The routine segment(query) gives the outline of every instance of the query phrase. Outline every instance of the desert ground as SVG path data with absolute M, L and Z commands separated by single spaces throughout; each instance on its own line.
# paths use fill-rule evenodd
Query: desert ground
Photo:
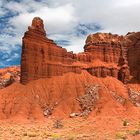
M 140 124 L 139 119 L 128 119 L 117 117 L 111 117 L 101 116 L 103 117 L 89 118 L 75 118 L 67 119 L 49 118 L 44 121 L 34 121 L 36 120 L 19 122 L 9 121 L 1 121 L 0 124 L 0 139 L 3 140 L 139 140 L 140 138 Z M 60 121 L 58 125 L 57 124 L 57 120 L 59 120 Z M 59 127 L 60 123 L 62 125 Z

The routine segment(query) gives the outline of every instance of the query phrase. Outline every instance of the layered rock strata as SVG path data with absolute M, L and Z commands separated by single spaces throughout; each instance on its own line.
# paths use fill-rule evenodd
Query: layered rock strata
M 88 72 L 93 75 L 100 77 L 112 76 L 120 80 L 125 83 L 127 83 L 130 79 L 130 75 L 128 63 L 128 59 L 127 58 L 129 45 L 130 45 L 126 37 L 106 33 L 95 33 L 97 34 L 90 35 L 87 37 L 86 44 L 84 47 L 84 51 L 90 55 L 91 56 L 90 60 L 93 62 L 99 59 L 99 60 L 103 62 L 104 64 L 105 65 L 110 63 L 112 65 L 111 67 L 99 65 L 95 67 L 95 66 L 88 68 Z
M 74 55 L 70 52 L 67 52 L 67 50 L 63 48 L 56 45 L 53 41 L 53 40 L 48 39 L 46 36 L 42 19 L 41 19 L 37 17 L 32 20 L 32 26 L 28 28 L 28 30 L 25 34 L 23 38 L 22 56 L 21 59 L 21 83 L 26 83 L 31 80 L 47 77 L 62 75 L 64 73 L 71 72 L 80 73 L 81 71 L 81 69 L 77 66 L 73 66 L 72 64 L 75 60 L 73 59 Z
M 135 32 L 137 33 L 129 33 L 128 32 L 127 37 L 131 42 L 129 43 L 131 43 L 130 47 L 128 51 L 128 64 L 130 68 L 130 72 L 133 77 L 133 79 L 135 79 L 139 81 L 140 81 L 140 32 Z
M 120 80 L 124 83 L 128 82 L 133 78 L 140 81 L 140 56 L 139 58 L 140 50 L 140 33 L 130 33 L 125 36 L 120 36 L 115 34 L 107 33 L 98 33 L 87 36 L 85 47 L 84 45 L 84 52 L 76 54 L 72 52 L 67 52 L 67 50 L 57 45 L 54 41 L 47 38 L 42 19 L 37 17 L 33 19 L 32 24 L 28 29 L 23 38 L 21 66 L 21 83 L 25 84 L 32 80 L 42 78 L 46 78 L 54 76 L 60 76 L 67 72 L 81 73 L 82 69 L 88 71 L 91 75 L 99 77 L 103 77 L 110 76 L 114 77 Z

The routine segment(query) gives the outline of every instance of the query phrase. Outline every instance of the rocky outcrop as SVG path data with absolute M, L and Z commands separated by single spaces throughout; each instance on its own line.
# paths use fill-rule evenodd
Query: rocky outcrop
M 21 65 L 21 83 L 25 83 L 24 84 L 31 80 L 33 80 L 46 77 L 45 78 L 53 76 L 58 76 L 63 74 L 64 73 L 71 72 L 80 73 L 81 71 L 79 67 L 77 66 L 73 66 L 72 64 L 75 60 L 73 59 L 74 55 L 73 53 L 69 52 L 65 49 L 56 45 L 53 41 L 47 38 L 46 35 L 42 19 L 41 19 L 38 17 L 37 17 L 33 19 L 31 27 L 29 27 L 23 38 L 22 54 Z
M 129 88 L 128 91 L 129 97 L 131 101 L 135 106 L 140 107 L 140 92 L 136 91 L 132 90 L 134 89 Z
M 92 62 L 92 58 L 91 60 L 92 56 L 92 55 L 88 53 L 84 52 L 80 53 L 74 55 L 74 59 L 76 59 L 78 61 L 86 63 L 88 62 Z
M 33 19 L 32 24 L 28 29 L 23 38 L 22 52 L 21 67 L 21 83 L 25 84 L 32 80 L 42 78 L 46 78 L 54 76 L 60 76 L 66 73 L 70 72 L 77 73 L 81 73 L 82 69 L 88 71 L 91 75 L 99 77 L 103 77 L 112 76 L 120 80 L 124 83 L 128 83 L 132 77 L 137 80 L 140 80 L 140 56 L 139 58 L 140 50 L 140 33 L 130 33 L 125 36 L 120 36 L 115 34 L 107 33 L 98 33 L 87 36 L 85 47 L 84 45 L 84 52 L 76 54 L 72 52 L 67 52 L 66 49 L 61 47 L 54 43 L 54 41 L 47 38 L 42 19 L 37 17 Z
M 122 56 L 121 41 L 122 39 L 123 41 L 123 37 L 117 36 L 119 35 L 115 35 L 104 33 L 95 33 L 97 34 L 89 35 L 86 40 L 86 45 L 84 47 L 84 51 L 87 52 L 91 53 L 92 55 L 92 60 L 94 60 L 98 59 L 105 62 L 112 63 L 116 63 L 118 64 Z
M 20 80 L 20 67 L 16 66 L 12 66 L 14 67 L 11 67 L 0 69 L 0 89 L 4 88 L 10 85 L 15 82 L 19 82 Z
M 136 32 L 138 33 L 129 33 L 128 32 L 127 37 L 131 42 L 131 43 L 130 47 L 128 51 L 128 63 L 130 68 L 130 72 L 133 77 L 134 80 L 136 80 L 140 81 L 140 32 Z
M 78 98 L 77 101 L 78 99 L 81 108 L 81 112 L 83 112 L 79 115 L 82 116 L 88 116 L 90 112 L 94 109 L 96 104 L 99 99 L 99 85 L 93 85 L 87 84 L 89 85 L 86 85 L 85 91 L 85 95 L 82 95 L 84 96 Z
M 127 55 L 128 55 L 128 51 L 129 45 L 130 47 L 129 40 L 124 36 L 114 35 L 110 33 L 95 33 L 97 34 L 90 35 L 87 37 L 86 44 L 84 47 L 84 51 L 90 55 L 90 60 L 93 62 L 97 60 L 99 60 L 106 63 L 112 63 L 112 67 L 104 66 L 100 65 L 97 67 L 92 67 L 88 68 L 88 72 L 95 76 L 100 77 L 112 76 L 120 80 L 125 83 L 127 83 L 130 79 L 130 74 L 129 69 Z
M 119 70 L 118 69 L 114 67 L 114 69 L 112 66 L 112 68 L 101 66 L 97 66 L 99 67 L 93 67 L 87 68 L 87 71 L 92 75 L 98 77 L 104 77 L 111 76 L 117 78 L 118 78 L 118 72 Z

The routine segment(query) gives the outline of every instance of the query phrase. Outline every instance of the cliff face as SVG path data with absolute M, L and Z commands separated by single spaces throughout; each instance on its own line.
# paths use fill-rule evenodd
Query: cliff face
M 21 83 L 26 83 L 31 80 L 47 77 L 63 75 L 61 74 L 65 73 L 71 71 L 71 72 L 80 73 L 80 71 L 79 67 L 75 66 L 72 66 L 73 61 L 74 63 L 73 54 L 69 52 L 67 52 L 67 50 L 58 46 L 51 40 L 46 37 L 46 34 L 44 28 L 43 21 L 39 18 L 37 17 L 33 19 L 31 27 L 29 27 L 23 38 L 22 56 L 21 63 Z
M 99 59 L 102 61 L 109 63 L 115 63 L 119 65 L 123 65 L 125 62 L 127 58 L 125 53 L 128 46 L 127 41 L 125 38 L 126 37 L 110 34 L 112 33 L 95 33 L 97 34 L 90 35 L 87 37 L 86 44 L 84 48 L 85 52 L 90 52 L 92 55 L 92 60 Z
M 41 78 L 45 78 L 55 76 L 61 76 L 65 73 L 72 72 L 77 73 L 81 73 L 82 69 L 88 71 L 91 75 L 99 77 L 104 77 L 111 76 L 116 78 L 120 80 L 124 83 L 130 82 L 131 77 L 133 77 L 137 80 L 140 80 L 140 56 L 139 58 L 140 50 L 140 33 L 135 33 L 124 36 L 114 35 L 110 33 L 98 33 L 87 36 L 85 47 L 84 45 L 84 52 L 78 54 L 74 54 L 71 52 L 67 52 L 67 50 L 61 47 L 56 44 L 51 40 L 47 38 L 42 19 L 37 17 L 33 19 L 32 24 L 28 29 L 23 38 L 22 54 L 21 65 L 21 83 L 25 84 L 30 81 Z
M 129 33 L 127 36 L 130 41 L 131 39 L 131 45 L 128 52 L 128 61 L 130 69 L 131 74 L 133 77 L 133 79 L 136 79 L 140 81 L 140 32 L 136 32 L 138 33 Z
M 103 67 L 100 63 L 96 68 L 94 65 L 87 70 L 93 75 L 100 77 L 112 76 L 120 80 L 125 83 L 127 83 L 128 82 L 130 78 L 130 74 L 129 69 L 127 56 L 128 54 L 129 42 L 126 37 L 122 36 L 114 35 L 110 33 L 95 33 L 97 34 L 90 35 L 87 37 L 86 44 L 84 47 L 84 51 L 90 54 L 91 58 L 90 58 L 92 62 L 99 60 L 103 63 L 104 63 Z M 109 66 L 106 64 L 111 64 L 111 67 L 107 67 Z

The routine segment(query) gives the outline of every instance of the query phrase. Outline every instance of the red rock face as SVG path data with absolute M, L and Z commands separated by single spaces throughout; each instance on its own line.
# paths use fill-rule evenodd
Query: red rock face
M 128 51 L 128 61 L 130 69 L 131 75 L 134 77 L 132 78 L 140 81 L 140 32 L 136 32 L 138 33 L 131 33 L 127 35 L 128 39 L 130 39 L 131 43 L 131 45 Z
M 98 77 L 104 77 L 111 76 L 117 78 L 118 78 L 118 74 L 119 70 L 116 68 L 110 68 L 102 66 L 97 66 L 99 67 L 92 67 L 87 69 L 88 72 L 92 75 Z
M 112 63 L 116 63 L 118 64 L 120 60 L 121 54 L 122 56 L 121 43 L 120 44 L 121 37 L 117 35 L 108 34 L 104 34 L 98 33 L 96 34 L 90 35 L 87 37 L 86 44 L 84 48 L 85 52 L 88 52 L 92 54 L 92 60 L 94 60 L 98 59 L 105 62 Z
M 140 79 L 140 56 L 139 58 L 140 50 L 140 33 L 131 34 L 124 36 L 114 35 L 110 33 L 98 33 L 88 36 L 84 48 L 84 52 L 76 54 L 74 54 L 71 52 L 67 52 L 67 50 L 61 47 L 56 44 L 51 40 L 47 38 L 42 19 L 37 17 L 33 19 L 31 27 L 29 27 L 23 38 L 22 54 L 21 65 L 21 83 L 25 84 L 30 81 L 41 78 L 45 78 L 55 76 L 60 76 L 67 72 L 81 73 L 82 69 L 88 71 L 91 75 L 95 76 L 100 77 L 112 76 L 120 80 L 124 83 L 129 82 L 131 75 L 138 80 Z
M 27 83 L 28 81 L 46 77 L 57 76 L 64 74 L 62 73 L 72 72 L 79 73 L 81 72 L 79 67 L 77 66 L 73 66 L 72 64 L 75 60 L 73 59 L 74 55 L 74 54 L 67 52 L 67 50 L 63 48 L 58 46 L 51 40 L 46 37 L 46 34 L 44 28 L 43 22 L 40 18 L 36 17 L 37 18 L 34 18 L 32 22 L 32 26 L 28 28 L 28 30 L 25 34 L 23 38 L 22 56 L 21 63 L 21 83 Z
M 129 81 L 130 77 L 128 62 L 127 55 L 128 54 L 129 42 L 126 38 L 126 37 L 106 33 L 95 33 L 97 34 L 90 35 L 87 37 L 86 44 L 84 48 L 85 52 L 89 54 L 92 57 L 90 58 L 91 62 L 93 62 L 99 60 L 103 62 L 104 63 L 103 67 L 100 63 L 97 67 L 93 66 L 88 69 L 89 72 L 93 75 L 100 77 L 112 76 L 126 83 Z M 111 64 L 111 67 L 106 66 L 106 64 Z

